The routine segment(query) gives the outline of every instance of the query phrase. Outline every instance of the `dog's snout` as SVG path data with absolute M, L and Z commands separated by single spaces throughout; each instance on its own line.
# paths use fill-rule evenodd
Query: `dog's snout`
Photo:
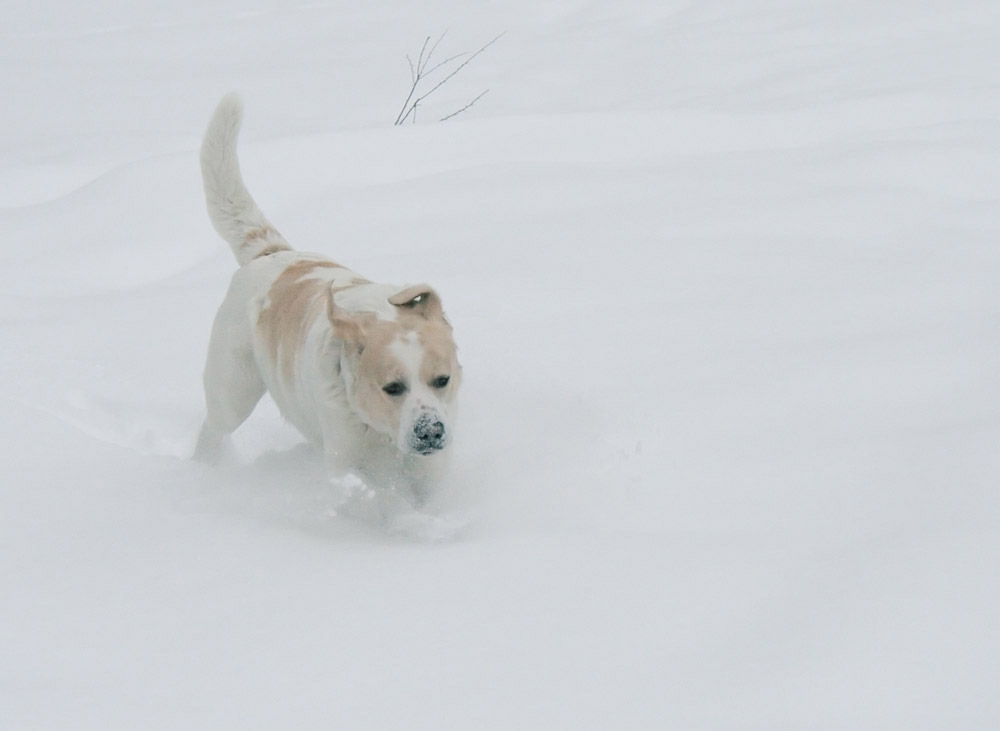
M 413 434 L 413 441 L 418 450 L 425 453 L 442 449 L 445 442 L 445 426 L 443 422 L 428 415 L 424 415 L 414 423 Z

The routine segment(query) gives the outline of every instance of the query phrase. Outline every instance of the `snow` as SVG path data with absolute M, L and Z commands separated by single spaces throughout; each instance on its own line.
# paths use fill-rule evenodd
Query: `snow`
M 1000 721 L 1000 536 L 1000 293 L 1000 6 L 983 1 L 713 0 L 706 2 L 399 3 L 86 0 L 53 5 L 16 0 L 5 5 L 0 87 L 7 102 L 0 153 L 0 728 L 769 729 L 992 728 Z M 200 379 L 211 322 L 235 265 L 204 213 L 196 150 L 216 100 L 233 88 L 245 97 L 242 167 L 251 192 L 294 246 L 321 252 L 377 281 L 433 283 L 455 328 L 465 375 L 452 478 L 435 499 L 436 522 L 379 527 L 338 513 L 319 459 L 266 401 L 239 431 L 230 463 L 211 468 L 188 460 L 203 413 Z M 473 50 L 504 30 L 508 33 L 427 101 L 416 125 L 391 127 L 409 83 L 405 55 L 448 27 L 441 52 Z M 488 87 L 490 92 L 459 118 L 435 123 Z

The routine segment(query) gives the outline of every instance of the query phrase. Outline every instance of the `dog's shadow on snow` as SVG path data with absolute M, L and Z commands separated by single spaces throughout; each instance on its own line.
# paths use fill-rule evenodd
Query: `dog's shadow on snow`
M 236 436 L 237 448 L 230 445 L 219 464 L 207 465 L 191 459 L 200 414 L 167 409 L 160 404 L 125 404 L 93 396 L 77 396 L 48 408 L 38 407 L 95 439 L 160 461 L 170 473 L 163 479 L 169 498 L 183 510 L 238 518 L 323 539 L 382 542 L 449 542 L 473 539 L 511 528 L 561 520 L 580 500 L 567 468 L 588 459 L 581 446 L 600 442 L 599 421 L 585 403 L 569 394 L 549 390 L 479 399 L 463 417 L 465 430 L 444 483 L 436 487 L 423 505 L 394 500 L 379 501 L 379 495 L 359 490 L 345 502 L 342 490 L 329 479 L 321 453 L 273 416 L 265 402 L 263 416 L 254 416 Z
M 355 493 L 345 504 L 341 490 L 329 479 L 321 451 L 302 441 L 289 444 L 291 431 L 275 431 L 272 421 L 258 420 L 236 441 L 245 457 L 231 452 L 221 464 L 212 466 L 194 463 L 198 477 L 193 499 L 212 511 L 238 516 L 330 540 L 346 539 L 379 542 L 435 543 L 474 540 L 514 530 L 521 531 L 572 523 L 574 516 L 589 515 L 593 507 L 581 493 L 575 480 L 583 470 L 596 469 L 595 445 L 603 444 L 602 420 L 586 399 L 554 389 L 479 400 L 463 417 L 463 431 L 452 448 L 456 449 L 444 482 L 436 486 L 424 504 L 415 505 L 390 499 L 380 503 L 380 491 Z M 284 442 L 281 448 L 263 446 Z
M 191 459 L 199 416 L 153 404 L 132 404 L 80 392 L 49 404 L 27 404 L 69 425 L 92 439 L 156 460 L 168 473 L 152 484 L 163 484 L 170 499 L 185 511 L 234 516 L 329 540 L 340 537 L 378 541 L 448 542 L 469 536 L 474 519 L 468 505 L 460 509 L 450 500 L 454 495 L 453 485 L 441 485 L 423 506 L 372 490 L 357 490 L 350 496 L 330 480 L 320 451 L 292 435 L 290 429 L 265 422 L 252 425 L 239 441 L 239 449 L 228 442 L 217 464 L 208 465 Z M 262 448 L 262 444 L 282 444 L 277 448 Z
M 320 452 L 306 442 L 284 449 L 266 451 L 249 460 L 239 457 L 231 449 L 218 464 L 209 465 L 190 461 L 197 478 L 186 492 L 185 502 L 188 509 L 234 516 L 327 540 L 342 538 L 354 540 L 365 539 L 377 542 L 441 543 L 467 539 L 474 531 L 475 509 L 455 498 L 455 486 L 449 482 L 437 486 L 425 502 L 417 504 L 409 495 L 401 495 L 394 490 L 358 483 L 346 494 L 343 485 L 331 480 Z

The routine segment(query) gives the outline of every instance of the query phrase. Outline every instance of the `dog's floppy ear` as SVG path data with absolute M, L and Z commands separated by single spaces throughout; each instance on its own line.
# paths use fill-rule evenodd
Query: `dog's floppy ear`
M 332 292 L 328 300 L 328 316 L 333 328 L 334 336 L 340 341 L 355 343 L 359 345 L 363 344 L 364 330 L 363 323 L 360 317 L 337 305 Z
M 388 299 L 389 303 L 403 310 L 409 310 L 425 318 L 441 316 L 442 310 L 440 299 L 434 290 L 428 284 L 420 284 L 405 288 Z

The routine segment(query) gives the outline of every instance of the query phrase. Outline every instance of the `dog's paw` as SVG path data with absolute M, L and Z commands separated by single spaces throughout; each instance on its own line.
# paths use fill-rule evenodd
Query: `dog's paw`
M 382 513 L 378 503 L 376 490 L 366 483 L 364 479 L 352 472 L 347 472 L 329 475 L 328 481 L 333 491 L 333 502 L 328 513 L 331 517 L 342 515 L 367 523 L 377 523 L 381 518 Z
M 370 500 L 374 498 L 376 492 L 363 479 L 353 472 L 330 475 L 329 480 L 330 484 L 335 488 L 342 501 L 357 499 Z
M 203 427 L 198 439 L 191 460 L 213 467 L 230 465 L 238 463 L 237 453 L 231 439 L 228 435 L 217 436 L 210 433 Z

